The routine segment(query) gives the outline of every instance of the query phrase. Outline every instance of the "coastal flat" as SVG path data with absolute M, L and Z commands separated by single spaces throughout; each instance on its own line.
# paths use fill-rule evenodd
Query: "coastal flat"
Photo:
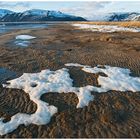
M 110 22 L 104 22 L 106 21 L 101 22 L 97 22 L 93 21 L 95 22 L 78 22 L 81 24 L 86 24 L 86 23 L 90 25 L 94 24 L 95 25 L 116 25 L 122 27 L 136 27 L 134 28 L 139 27 L 140 27 L 140 22 L 138 21 L 125 21 L 121 22 L 117 21 L 119 22 L 116 21 L 112 22 L 114 21 Z
M 19 76 L 25 73 L 34 73 L 46 69 L 55 70 L 66 67 L 65 63 L 77 63 L 91 66 L 93 67 L 99 65 L 107 65 L 130 69 L 132 73 L 131 76 L 135 76 L 140 77 L 140 33 L 130 32 L 117 32 L 109 33 L 95 32 L 84 30 L 82 30 L 72 26 L 71 23 L 64 23 L 60 24 L 54 24 L 54 25 L 44 29 L 18 30 L 6 33 L 0 36 L 0 67 L 8 69 L 15 72 Z M 51 122 L 48 124 L 39 126 L 31 124 L 28 126 L 20 125 L 17 129 L 10 133 L 2 136 L 0 136 L 2 138 L 129 138 L 127 137 L 136 138 L 140 138 L 140 92 L 131 92 L 109 91 L 105 93 L 101 93 L 91 92 L 94 96 L 94 100 L 90 102 L 88 106 L 81 108 L 76 108 L 78 101 L 77 96 L 73 93 L 68 94 L 62 93 L 49 93 L 42 95 L 41 100 L 58 107 L 58 112 L 51 118 Z M 15 89 L 7 89 L 0 86 L 0 116 L 5 118 L 5 122 L 10 120 L 11 117 L 17 113 L 24 113 L 31 114 L 35 112 L 37 107 L 35 103 L 29 99 L 29 95 L 21 90 Z M 80 87 L 90 85 L 99 86 L 97 79 L 99 75 L 97 74 L 85 73 L 79 68 L 75 67 L 71 67 L 69 73 L 74 81 L 73 83 L 75 87 Z M 31 40 L 30 47 L 18 47 L 13 43 L 16 36 L 22 34 L 28 34 L 36 37 L 36 40 Z M 8 77 L 3 83 L 10 78 Z M 0 75 L 1 80 L 2 75 Z

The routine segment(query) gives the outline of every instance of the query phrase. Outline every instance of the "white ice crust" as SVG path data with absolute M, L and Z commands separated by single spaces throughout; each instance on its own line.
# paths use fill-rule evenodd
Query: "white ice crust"
M 17 46 L 26 47 L 28 47 L 30 43 L 30 40 L 37 38 L 36 37 L 28 35 L 18 35 L 14 38 L 16 38 L 15 43 Z
M 89 30 L 95 32 L 140 32 L 140 28 L 134 28 L 122 27 L 115 25 L 96 25 L 82 24 L 71 24 L 74 26 L 79 28 L 80 29 L 84 29 Z
M 36 37 L 28 35 L 18 35 L 17 34 L 16 39 L 25 40 L 29 40 L 37 38 Z
M 97 73 L 101 72 L 107 75 L 107 77 L 99 75 L 98 80 L 98 84 L 102 87 L 97 87 L 92 85 L 88 85 L 84 87 L 74 87 L 73 84 L 73 80 L 71 79 L 67 68 L 63 68 L 55 71 L 50 71 L 49 69 L 45 70 L 43 70 L 39 73 L 25 73 L 20 77 L 13 80 L 8 81 L 9 84 L 3 84 L 3 87 L 9 88 L 20 89 L 24 90 L 25 92 L 29 94 L 31 100 L 37 104 L 37 109 L 35 113 L 30 115 L 28 114 L 23 113 L 19 113 L 13 116 L 12 116 L 10 121 L 5 123 L 3 122 L 3 118 L 0 119 L 0 135 L 3 135 L 13 131 L 14 130 L 21 124 L 27 125 L 32 124 L 40 125 L 44 125 L 50 122 L 51 117 L 57 112 L 57 107 L 56 107 L 45 102 L 40 100 L 41 95 L 51 92 L 64 93 L 68 94 L 68 93 L 72 92 L 76 94 L 79 100 L 78 105 L 77 103 L 77 108 L 80 108 L 88 105 L 91 100 L 92 102 L 94 98 L 91 92 L 106 92 L 111 90 L 122 91 L 131 91 L 133 92 L 140 91 L 140 78 L 138 77 L 134 77 L 130 76 L 130 71 L 131 70 L 117 67 L 106 66 L 106 65 L 102 68 L 98 66 L 93 68 L 89 66 L 85 65 L 77 64 L 73 63 L 69 63 L 64 65 L 71 67 L 81 67 L 82 70 L 89 73 Z

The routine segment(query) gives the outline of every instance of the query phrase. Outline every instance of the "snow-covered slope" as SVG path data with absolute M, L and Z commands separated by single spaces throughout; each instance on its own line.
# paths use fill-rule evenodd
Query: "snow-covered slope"
M 35 9 L 31 9 L 33 10 L 28 10 L 24 12 L 23 13 L 24 17 L 26 15 L 33 15 L 38 16 L 36 15 L 40 16 L 44 16 L 42 15 L 46 16 L 47 15 L 47 11 L 45 10 Z
M 1 18 L 6 15 L 8 14 L 12 14 L 13 12 L 9 10 L 4 9 L 0 9 L 0 18 Z
M 140 18 L 137 17 L 140 17 L 140 13 L 137 13 L 133 12 L 131 13 L 113 13 L 106 16 L 106 20 L 111 21 L 140 21 Z
M 137 15 L 131 18 L 131 21 L 140 21 L 140 14 L 138 15 Z
M 61 17 L 65 17 L 70 16 L 70 15 L 62 13 L 63 12 L 57 11 L 51 11 L 47 10 L 35 9 L 31 9 L 33 10 L 28 10 L 24 12 L 23 13 L 24 17 L 26 15 L 41 16 L 48 16 Z

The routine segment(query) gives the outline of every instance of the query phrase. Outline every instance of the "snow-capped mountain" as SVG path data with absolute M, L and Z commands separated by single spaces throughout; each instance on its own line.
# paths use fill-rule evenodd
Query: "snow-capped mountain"
M 19 13 L 4 9 L 0 9 L 0 22 L 12 22 L 29 21 L 86 21 L 86 19 L 78 16 L 75 16 L 63 13 L 59 11 L 47 10 L 36 9 L 28 10 L 23 12 L 19 12 Z M 98 21 L 140 21 L 140 13 L 132 12 L 127 12 L 123 13 L 119 12 L 120 13 L 104 13 L 106 14 L 99 13 L 89 18 L 89 20 Z
M 8 14 L 12 14 L 13 12 L 9 10 L 5 9 L 0 9 L 0 18 L 1 18 Z
M 134 21 L 140 21 L 140 15 L 138 15 L 134 17 L 131 19 Z
M 140 21 L 140 13 L 133 12 L 129 13 L 131 12 L 124 12 L 126 13 L 122 12 L 118 12 L 120 13 L 99 13 L 97 14 L 92 16 L 91 19 L 93 21 Z
M 112 15 L 107 19 L 110 21 L 140 21 L 140 13 L 137 13 L 134 12 L 130 13 L 112 13 Z
M 86 21 L 86 19 L 84 19 L 84 18 L 71 15 L 66 14 L 59 11 L 51 11 L 47 10 L 33 9 L 34 10 L 29 10 L 22 12 L 18 13 L 14 12 L 9 14 L 7 14 L 4 16 L 0 17 L 0 21 L 7 22 L 13 22 L 28 21 Z
M 61 17 L 65 17 L 70 16 L 70 15 L 62 13 L 63 12 L 57 11 L 53 11 L 45 10 L 35 9 L 31 9 L 33 10 L 28 10 L 24 12 L 23 13 L 24 17 L 26 15 L 41 16 L 48 16 Z

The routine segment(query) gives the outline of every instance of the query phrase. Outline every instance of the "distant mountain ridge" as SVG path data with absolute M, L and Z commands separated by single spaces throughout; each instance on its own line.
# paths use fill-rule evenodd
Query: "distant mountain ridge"
M 0 22 L 13 22 L 34 21 L 86 21 L 86 19 L 82 18 L 82 17 L 70 15 L 63 13 L 59 11 L 44 10 L 36 9 L 29 10 L 22 12 L 15 12 L 8 10 L 4 9 L 0 9 Z
M 95 15 L 92 16 L 91 19 L 88 20 L 92 21 L 100 21 L 98 22 L 103 21 L 140 21 L 140 13 L 136 12 L 114 12 L 112 13 L 99 13 Z
M 107 20 L 110 21 L 140 21 L 140 13 L 134 12 L 128 12 L 124 13 L 113 13 L 108 16 Z
M 35 21 L 86 21 L 86 19 L 82 17 L 66 14 L 59 11 L 47 10 L 35 9 L 29 10 L 22 12 L 15 12 L 5 9 L 0 9 L 0 22 L 14 22 Z M 99 15 L 97 13 L 95 17 L 94 15 L 92 19 L 94 21 L 140 21 L 140 13 L 136 12 L 119 12 L 115 13 L 116 12 L 112 13 L 108 13 Z

